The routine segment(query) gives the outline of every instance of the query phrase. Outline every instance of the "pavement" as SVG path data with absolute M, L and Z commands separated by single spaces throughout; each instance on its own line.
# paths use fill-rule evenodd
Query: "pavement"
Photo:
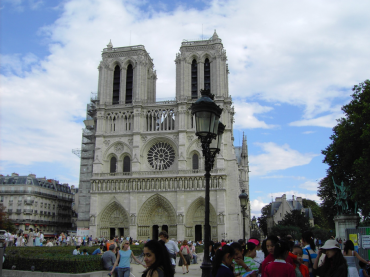
M 176 266 L 176 270 L 175 277 L 181 277 L 179 276 L 188 277 L 198 277 L 202 275 L 202 271 L 200 267 L 202 263 L 203 259 L 203 253 L 198 253 L 198 264 L 193 264 L 189 265 L 189 273 L 185 274 L 183 274 L 182 267 L 180 266 Z M 131 269 L 132 277 L 141 277 L 142 273 L 145 269 L 142 265 L 131 264 Z M 178 263 L 179 257 L 178 259 L 177 257 L 177 265 Z

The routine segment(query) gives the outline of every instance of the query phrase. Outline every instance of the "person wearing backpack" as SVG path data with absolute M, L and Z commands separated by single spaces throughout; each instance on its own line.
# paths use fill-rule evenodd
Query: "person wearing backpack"
M 304 247 L 303 250 L 303 261 L 305 265 L 309 268 L 310 277 L 314 277 L 313 272 L 312 274 L 313 268 L 313 264 L 314 264 L 317 257 L 317 251 L 316 246 L 313 239 L 313 233 L 310 231 L 305 231 L 302 235 L 302 243 Z
M 190 255 L 191 252 L 188 245 L 188 241 L 186 240 L 184 240 L 181 247 L 180 246 L 180 251 L 184 257 L 186 261 L 186 265 L 183 264 L 183 260 L 181 258 L 179 261 L 179 266 L 182 266 L 183 274 L 185 274 L 185 265 L 186 267 L 187 273 L 189 273 Z

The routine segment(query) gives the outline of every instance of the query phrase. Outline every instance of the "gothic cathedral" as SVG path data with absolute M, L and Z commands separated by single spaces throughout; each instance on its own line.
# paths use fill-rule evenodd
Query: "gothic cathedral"
M 87 116 L 82 137 L 78 219 L 77 224 L 79 228 L 89 228 L 89 233 L 94 237 L 130 236 L 135 239 L 158 239 L 158 233 L 162 230 L 167 230 L 171 239 L 203 240 L 205 182 L 204 177 L 204 161 L 199 141 L 195 135 L 195 121 L 190 112 L 189 107 L 200 95 L 200 89 L 209 88 L 215 96 L 215 103 L 224 109 L 220 119 L 226 125 L 221 150 L 217 157 L 211 174 L 210 193 L 210 220 L 212 240 L 231 239 L 236 240 L 242 238 L 242 215 L 238 197 L 243 188 L 249 195 L 248 158 L 247 142 L 244 136 L 242 146 L 234 147 L 233 127 L 234 117 L 234 110 L 228 88 L 228 69 L 226 53 L 221 40 L 216 33 L 208 40 L 182 42 L 179 52 L 176 56 L 176 99 L 169 101 L 156 102 L 156 73 L 153 61 L 143 45 L 114 48 L 111 41 L 102 52 L 102 60 L 99 66 L 98 93 L 87 106 Z M 246 228 L 248 237 L 250 213 L 248 208 L 247 213 Z

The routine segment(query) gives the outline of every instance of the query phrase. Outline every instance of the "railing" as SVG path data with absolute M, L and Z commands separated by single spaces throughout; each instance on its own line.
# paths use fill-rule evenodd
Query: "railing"
M 145 50 L 145 49 L 144 45 L 138 45 L 134 46 L 129 46 L 113 48 L 105 48 L 104 47 L 103 52 L 115 52 L 122 51 L 139 50 Z
M 24 204 L 28 205 L 32 205 L 34 202 L 34 200 L 26 200 L 25 199 Z
M 53 198 L 58 198 L 60 199 L 71 200 L 65 197 L 59 197 L 56 195 L 51 194 L 42 192 L 35 191 L 23 190 L 14 191 L 12 190 L 5 190 L 0 193 L 5 194 L 5 193 L 14 194 L 33 194 L 40 195 Z M 13 200 L 9 200 L 9 203 L 13 203 Z M 56 190 L 55 193 L 57 193 Z M 69 194 L 72 195 L 72 193 Z M 66 191 L 65 193 L 67 193 Z
M 171 170 L 169 171 L 147 171 L 127 172 L 106 173 L 93 173 L 93 177 L 111 177 L 130 176 L 134 177 L 139 176 L 151 176 L 172 175 L 188 175 L 199 174 L 204 175 L 205 171 L 203 170 Z M 225 169 L 214 169 L 210 172 L 213 174 L 220 174 L 225 173 Z
M 155 177 L 151 178 L 141 178 L 137 179 L 133 178 L 119 179 L 96 179 L 91 181 L 91 193 L 108 192 L 115 193 L 119 192 L 138 191 L 146 192 L 155 191 L 183 191 L 185 190 L 190 191 L 205 190 L 205 180 L 204 176 L 187 176 L 183 177 L 167 176 L 162 178 Z M 211 190 L 224 189 L 224 176 L 218 175 L 211 175 L 210 188 Z
M 33 210 L 31 209 L 24 209 L 23 212 L 25 214 L 32 214 L 33 212 Z
M 17 209 L 16 212 L 16 214 L 21 214 L 21 209 Z

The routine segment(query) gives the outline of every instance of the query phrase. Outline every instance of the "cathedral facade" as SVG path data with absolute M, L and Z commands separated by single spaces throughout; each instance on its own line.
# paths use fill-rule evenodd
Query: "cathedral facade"
M 210 214 L 211 236 L 212 240 L 231 239 L 235 240 L 242 237 L 242 216 L 238 197 L 243 188 L 249 195 L 248 160 L 248 151 L 245 137 L 242 146 L 234 147 L 233 127 L 234 111 L 228 88 L 228 69 L 226 53 L 221 40 L 216 33 L 208 40 L 182 42 L 179 53 L 175 56 L 176 70 L 176 95 L 175 100 L 156 102 L 156 77 L 153 61 L 143 45 L 113 48 L 111 41 L 103 51 L 99 68 L 98 93 L 88 106 L 88 112 L 82 141 L 78 227 L 89 228 L 89 234 L 95 237 L 130 236 L 135 239 L 157 239 L 160 230 L 166 230 L 171 238 L 193 240 L 204 239 L 204 212 L 205 196 L 204 161 L 200 142 L 195 135 L 195 120 L 189 109 L 192 103 L 200 97 L 200 89 L 210 89 L 215 96 L 215 101 L 223 110 L 220 120 L 226 125 L 220 152 L 216 157 L 210 183 Z M 247 217 L 245 229 L 249 232 L 249 221 Z

